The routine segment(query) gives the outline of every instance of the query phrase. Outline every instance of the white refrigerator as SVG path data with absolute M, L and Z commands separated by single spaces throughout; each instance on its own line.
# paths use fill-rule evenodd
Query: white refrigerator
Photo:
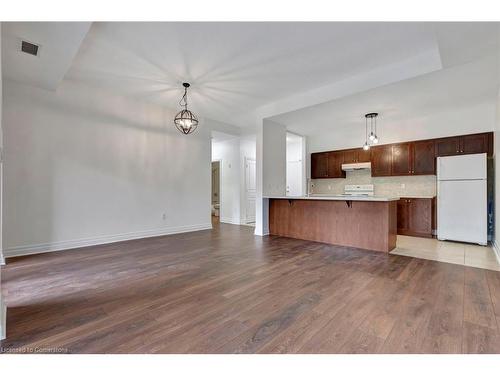
M 437 157 L 437 236 L 439 240 L 449 240 L 482 244 L 487 245 L 487 159 L 486 154 L 465 155 L 441 157 Z

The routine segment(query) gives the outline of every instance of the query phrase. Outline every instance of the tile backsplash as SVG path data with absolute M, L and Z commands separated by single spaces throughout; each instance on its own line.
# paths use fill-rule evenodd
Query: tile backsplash
M 428 176 L 408 176 L 386 177 L 372 177 L 370 170 L 346 171 L 346 178 L 328 179 L 317 179 L 311 180 L 311 193 L 320 194 L 342 194 L 344 191 L 344 186 L 348 184 L 374 184 L 375 195 L 394 196 L 407 196 L 411 197 L 426 196 L 436 196 L 437 181 L 436 176 L 432 175 Z

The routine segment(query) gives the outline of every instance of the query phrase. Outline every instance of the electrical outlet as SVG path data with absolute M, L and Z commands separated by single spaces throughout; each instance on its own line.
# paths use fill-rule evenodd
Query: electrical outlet
M 332 190 L 332 186 L 330 185 L 328 185 L 328 190 Z
M 166 220 L 167 216 L 166 217 L 166 213 L 163 213 L 162 215 L 162 219 L 165 220 Z
M 405 189 L 405 185 L 403 182 L 401 185 L 401 189 Z

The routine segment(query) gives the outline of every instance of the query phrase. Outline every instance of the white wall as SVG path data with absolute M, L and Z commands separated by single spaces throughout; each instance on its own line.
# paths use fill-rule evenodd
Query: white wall
M 494 219 L 495 223 L 494 230 L 494 249 L 497 256 L 498 261 L 500 262 L 500 158 L 500 112 L 500 89 L 497 96 L 496 117 L 496 121 L 494 135 L 494 173 L 495 177 L 494 198 L 494 202 L 495 212 Z M 499 68 L 500 70 L 500 63 Z
M 263 155 L 263 195 L 269 195 L 267 196 L 277 195 L 284 196 L 286 191 L 286 126 L 264 119 Z
M 493 131 L 495 124 L 496 103 L 492 101 L 486 101 L 472 105 L 450 109 L 446 111 L 432 112 L 417 118 L 408 118 L 404 120 L 391 120 L 389 116 L 381 115 L 377 122 L 380 144 L 392 143 L 413 140 L 435 138 L 447 136 Z M 365 137 L 364 119 L 360 117 L 359 127 L 337 125 L 334 130 L 325 131 L 315 135 L 308 135 L 308 153 L 336 149 L 359 147 L 363 145 Z
M 225 223 L 236 224 L 240 224 L 240 170 L 241 166 L 240 161 L 240 141 L 238 137 L 233 139 L 212 143 L 212 161 L 221 160 L 220 180 L 220 221 Z
M 4 81 L 4 135 L 5 139 L 4 188 L 4 243 L 6 256 L 80 246 L 89 244 L 184 231 L 210 228 L 211 174 L 211 161 L 210 129 L 205 126 L 202 119 L 197 132 L 189 136 L 181 135 L 172 124 L 173 112 L 160 107 L 80 86 L 65 80 L 55 93 Z
M 2 28 L 1 21 L 0 23 L 0 340 L 5 338 L 6 330 L 6 308 L 4 304 L 1 289 L 1 267 L 4 262 L 3 255 L 3 227 L 2 222 L 3 200 L 2 188 L 3 184 L 3 162 L 2 158 L 3 152 L 3 134 L 2 111 L 2 106 L 3 102 L 2 93 L 2 58 L 1 54 L 2 48 L 1 42 L 2 38 L 1 32 Z
M 450 110 L 431 113 L 418 118 L 409 118 L 403 121 L 390 121 L 382 115 L 377 124 L 379 138 L 381 144 L 458 135 L 493 131 L 495 127 L 496 115 L 496 103 L 489 101 L 485 101 L 476 104 Z M 364 142 L 365 137 L 362 119 L 360 119 L 360 126 L 355 128 L 351 126 L 343 127 L 340 123 L 337 131 L 326 131 L 321 134 L 307 136 L 307 176 L 310 177 L 310 154 L 314 152 L 361 147 Z
M 265 119 L 261 120 L 256 119 L 256 156 L 257 154 L 256 173 L 257 174 L 256 183 L 257 188 L 256 195 L 256 225 L 255 234 L 260 236 L 269 234 L 268 221 L 268 199 L 264 198 L 266 196 L 286 196 L 286 126 Z

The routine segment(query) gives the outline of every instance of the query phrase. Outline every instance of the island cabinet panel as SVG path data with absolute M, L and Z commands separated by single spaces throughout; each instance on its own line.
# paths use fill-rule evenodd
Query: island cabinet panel
M 398 202 L 397 207 L 398 211 L 397 216 L 398 224 L 397 222 L 398 234 L 421 237 L 432 237 L 432 232 L 434 228 L 434 211 L 435 207 L 434 198 L 408 198 L 402 197 Z
M 397 212 L 396 201 L 377 202 L 363 201 L 351 201 L 331 200 L 285 199 L 270 199 L 269 210 L 269 224 L 270 234 L 300 239 L 378 251 L 388 252 L 395 248 L 397 232 Z
M 372 176 L 376 177 L 383 176 L 391 176 L 392 168 L 392 145 L 385 145 L 381 146 L 376 146 L 371 148 L 371 170 Z
M 412 170 L 412 174 L 417 175 L 435 175 L 436 173 L 435 145 L 435 140 L 426 140 L 424 141 L 418 141 L 412 143 Z
M 328 152 L 323 152 L 321 153 L 315 153 L 311 154 L 311 178 L 328 178 Z
M 346 176 L 345 171 L 342 170 L 342 164 L 344 160 L 344 152 L 340 151 L 333 151 L 328 153 L 327 174 L 328 178 L 345 178 Z

